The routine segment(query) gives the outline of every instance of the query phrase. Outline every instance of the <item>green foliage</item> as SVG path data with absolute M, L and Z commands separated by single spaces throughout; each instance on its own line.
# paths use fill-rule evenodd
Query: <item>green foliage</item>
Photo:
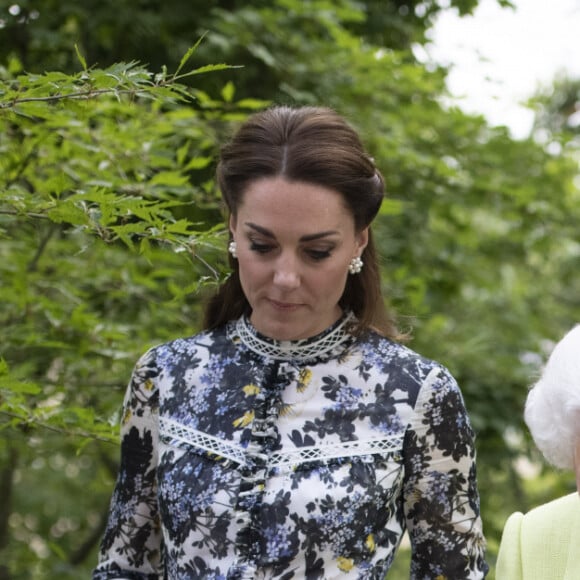
M 269 48 L 276 44 L 279 37 L 294 37 L 297 46 L 301 38 L 312 39 L 319 32 L 327 42 L 333 27 L 365 39 L 371 44 L 399 50 L 409 49 L 413 43 L 425 42 L 425 35 L 437 14 L 446 9 L 455 9 L 462 15 L 472 13 L 479 0 L 369 0 L 363 3 L 352 0 L 285 0 L 272 2 L 236 0 L 86 0 L 21 0 L 0 6 L 0 18 L 4 25 L 0 37 L 0 53 L 22 65 L 26 71 L 62 70 L 69 73 L 76 70 L 77 62 L 70 48 L 78 43 L 87 60 L 104 68 L 118 61 L 131 61 L 136 55 L 154 71 L 164 66 L 175 67 L 184 53 L 204 32 L 221 30 L 220 23 L 229 20 L 235 28 L 234 36 L 220 35 L 211 47 L 211 54 L 203 53 L 202 62 L 214 62 L 222 60 L 217 55 L 225 56 L 228 62 L 247 65 L 261 59 L 275 68 Z M 286 27 L 274 30 L 268 37 L 253 36 L 255 26 L 264 15 L 272 11 L 280 11 L 287 16 Z M 230 48 L 233 44 L 240 59 L 230 59 Z M 510 0 L 497 0 L 500 5 L 510 6 Z M 249 75 L 243 83 L 249 87 Z M 252 40 L 247 45 L 244 41 L 251 36 Z M 317 22 L 324 22 L 324 27 L 320 28 Z
M 535 111 L 535 117 L 534 130 L 539 140 L 557 147 L 564 146 L 568 152 L 577 154 L 580 142 L 580 79 L 567 76 L 563 74 L 559 74 L 551 85 L 543 87 L 529 100 L 529 104 Z
M 225 69 L 224 64 L 186 70 L 191 51 L 187 52 L 175 74 L 154 74 L 138 63 L 119 63 L 105 69 L 88 68 L 81 57 L 82 72 L 9 76 L 0 86 L 0 277 L 3 286 L 0 319 L 5 334 L 0 351 L 0 412 L 2 484 L 11 488 L 8 510 L 0 520 L 0 548 L 5 547 L 11 556 L 3 558 L 11 578 L 79 578 L 78 564 L 94 553 L 114 475 L 119 411 L 125 384 L 135 360 L 147 346 L 199 328 L 200 295 L 226 276 L 221 206 L 211 178 L 219 131 L 227 131 L 227 115 L 215 120 L 221 103 L 179 83 L 184 77 Z M 56 504 L 49 497 L 59 488 L 69 489 L 77 504 L 71 506 L 68 494 Z M 261 102 L 238 104 L 231 97 L 228 104 L 231 115 Z M 93 489 L 96 493 L 83 499 L 81 489 Z M 47 485 L 38 489 L 39 474 Z

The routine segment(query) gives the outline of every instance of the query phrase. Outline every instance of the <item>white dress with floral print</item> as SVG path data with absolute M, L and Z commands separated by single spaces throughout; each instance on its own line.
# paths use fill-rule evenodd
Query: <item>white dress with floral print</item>
M 355 337 L 348 333 L 349 316 L 315 338 L 294 342 L 276 342 L 262 336 L 243 318 L 222 328 L 153 348 L 138 361 L 127 393 L 122 430 L 122 462 L 94 580 L 279 579 L 384 579 L 406 528 L 412 543 L 411 577 L 418 579 L 482 579 L 487 571 L 475 475 L 473 435 L 458 386 L 445 368 L 371 331 Z

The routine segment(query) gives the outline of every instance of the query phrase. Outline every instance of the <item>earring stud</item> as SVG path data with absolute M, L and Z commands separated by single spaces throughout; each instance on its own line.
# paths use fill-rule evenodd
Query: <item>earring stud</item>
M 231 255 L 233 258 L 237 258 L 237 245 L 235 241 L 231 241 L 228 246 L 228 250 Z
M 350 274 L 357 274 L 361 272 L 363 266 L 363 262 L 359 256 L 353 258 L 350 262 L 348 269 L 349 269 Z

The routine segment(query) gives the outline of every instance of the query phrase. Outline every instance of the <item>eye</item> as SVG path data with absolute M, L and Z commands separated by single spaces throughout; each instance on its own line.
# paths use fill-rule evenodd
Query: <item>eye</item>
M 250 248 L 250 250 L 258 253 L 263 254 L 267 253 L 273 249 L 273 246 L 269 244 L 265 244 L 256 242 L 255 241 L 251 241 Z
M 331 253 L 331 251 L 326 249 L 324 250 L 313 249 L 309 249 L 305 251 L 307 252 L 306 253 L 309 257 L 315 261 L 321 261 L 330 257 Z

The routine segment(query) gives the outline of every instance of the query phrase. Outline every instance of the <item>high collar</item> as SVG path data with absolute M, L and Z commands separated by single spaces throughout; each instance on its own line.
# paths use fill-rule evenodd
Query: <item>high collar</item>
M 332 325 L 321 333 L 309 338 L 298 340 L 278 340 L 272 339 L 258 332 L 246 316 L 235 321 L 234 332 L 242 343 L 249 349 L 259 355 L 270 358 L 287 361 L 303 361 L 329 357 L 339 347 L 353 338 L 350 330 L 355 320 L 354 314 L 348 312 Z

